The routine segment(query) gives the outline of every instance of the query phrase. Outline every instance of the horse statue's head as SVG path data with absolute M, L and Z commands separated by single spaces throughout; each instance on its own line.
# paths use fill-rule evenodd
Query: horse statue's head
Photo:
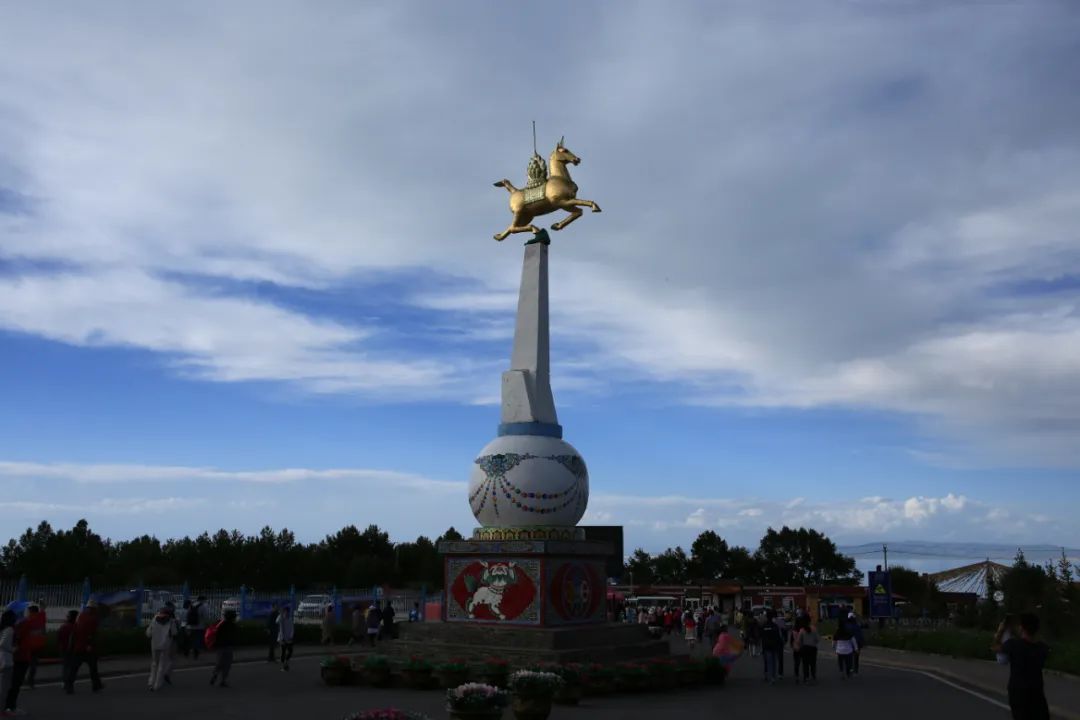
M 581 159 L 564 146 L 564 136 L 559 141 L 551 157 L 552 161 L 557 161 L 568 164 L 578 165 Z

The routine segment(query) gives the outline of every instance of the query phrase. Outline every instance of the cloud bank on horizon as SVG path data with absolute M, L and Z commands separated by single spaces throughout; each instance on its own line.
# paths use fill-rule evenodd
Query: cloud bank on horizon
M 606 210 L 554 236 L 552 279 L 555 387 L 560 403 L 597 395 L 617 399 L 631 387 L 654 403 L 798 414 L 819 409 L 882 413 L 915 422 L 926 445 L 911 451 L 935 467 L 1080 470 L 1080 101 L 1072 82 L 1080 71 L 1080 16 L 1065 7 L 807 5 L 779 12 L 750 5 L 661 7 L 647 3 L 534 9 L 328 3 L 319 8 L 284 2 L 149 8 L 140 4 L 7 5 L 0 18 L 0 343 L 35 337 L 90 352 L 113 349 L 150 355 L 166 374 L 197 383 L 264 383 L 316 398 L 344 396 L 368 403 L 491 404 L 511 331 L 519 255 L 489 237 L 506 223 L 505 195 L 490 188 L 499 176 L 519 180 L 531 149 L 528 121 L 537 119 L 543 154 L 560 134 L 582 159 L 574 180 Z M 855 531 L 970 526 L 1000 510 L 995 529 L 1047 538 L 1039 517 L 944 488 L 940 494 L 842 500 L 838 519 L 827 502 L 722 501 L 698 486 L 685 501 L 634 515 L 635 504 L 598 491 L 589 513 L 631 525 L 653 517 L 654 532 L 802 519 Z

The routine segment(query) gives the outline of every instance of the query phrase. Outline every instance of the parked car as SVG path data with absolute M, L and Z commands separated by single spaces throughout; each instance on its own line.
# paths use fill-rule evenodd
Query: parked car
M 325 611 L 326 607 L 332 603 L 331 596 L 326 594 L 313 594 L 305 596 L 298 604 L 294 616 L 298 618 L 310 617 L 313 618 L 321 618 Z

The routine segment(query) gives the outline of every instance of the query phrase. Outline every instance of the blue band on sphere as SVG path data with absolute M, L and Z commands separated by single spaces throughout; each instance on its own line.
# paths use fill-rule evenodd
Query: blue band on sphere
M 519 422 L 517 423 L 503 423 L 498 426 L 498 436 L 543 436 L 561 439 L 563 434 L 561 425 L 536 422 Z

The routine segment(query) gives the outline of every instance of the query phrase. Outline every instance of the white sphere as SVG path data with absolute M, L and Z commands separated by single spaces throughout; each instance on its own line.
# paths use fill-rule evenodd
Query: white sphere
M 483 527 L 575 526 L 584 514 L 588 499 L 588 473 L 583 458 L 572 445 L 558 438 L 533 435 L 507 435 L 496 438 L 484 448 L 474 462 L 469 485 L 469 502 L 474 515 Z

